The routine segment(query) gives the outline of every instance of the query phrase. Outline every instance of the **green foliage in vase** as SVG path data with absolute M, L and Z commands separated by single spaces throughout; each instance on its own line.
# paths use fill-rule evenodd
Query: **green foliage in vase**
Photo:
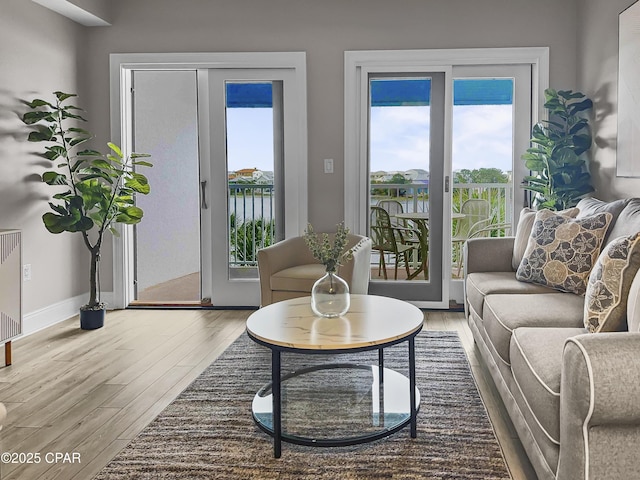
M 59 234 L 65 232 L 80 233 L 91 255 L 90 272 L 90 296 L 88 304 L 82 309 L 98 309 L 104 307 L 99 298 L 98 283 L 100 253 L 105 231 L 117 234 L 113 224 L 138 224 L 143 216 L 143 211 L 135 203 L 135 194 L 149 194 L 150 188 L 147 178 L 134 169 L 138 167 L 152 167 L 151 163 L 140 159 L 150 155 L 134 153 L 125 157 L 117 145 L 108 142 L 108 154 L 80 147 L 93 138 L 93 134 L 77 125 L 87 121 L 80 115 L 81 109 L 68 101 L 77 95 L 57 91 L 53 102 L 37 99 L 22 102 L 29 108 L 21 117 L 24 123 L 32 128 L 27 140 L 45 144 L 43 151 L 37 155 L 53 163 L 41 176 L 42 181 L 55 188 L 54 201 L 49 201 L 50 211 L 42 216 L 45 227 L 50 233 Z
M 314 258 L 322 263 L 326 268 L 326 272 L 336 272 L 340 264 L 341 259 L 350 259 L 352 254 L 351 250 L 345 252 L 349 230 L 342 222 L 337 224 L 337 228 L 332 245 L 329 235 L 326 233 L 322 234 L 321 239 L 315 232 L 311 224 L 308 225 L 304 235 L 304 239 Z
M 526 176 L 524 188 L 534 193 L 534 205 L 538 208 L 548 208 L 554 210 L 560 210 L 575 206 L 581 198 L 594 190 L 591 184 L 591 178 L 585 156 L 592 144 L 592 136 L 590 132 L 587 115 L 594 103 L 580 92 L 546 89 L 545 94 L 545 107 L 549 114 L 549 119 L 536 124 L 532 130 L 531 146 L 522 157 L 527 168 L 532 171 L 532 175 Z

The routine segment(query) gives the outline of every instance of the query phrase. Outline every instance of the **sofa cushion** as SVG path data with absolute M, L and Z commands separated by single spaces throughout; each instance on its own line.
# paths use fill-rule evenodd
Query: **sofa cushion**
M 584 325 L 591 333 L 627 330 L 627 302 L 631 285 L 640 267 L 640 232 L 633 235 L 615 238 L 602 251 L 590 275 L 585 295 L 584 314 Z
M 635 233 L 640 232 L 640 198 L 633 198 L 628 200 L 628 202 L 615 220 L 614 224 L 610 229 L 607 242 L 619 237 L 632 235 Z
M 512 260 L 512 267 L 515 272 L 518 268 L 526 250 L 536 214 L 536 210 L 528 208 L 523 208 L 520 214 L 516 230 Z M 575 218 L 579 211 L 578 207 L 564 210 L 555 213 Z
M 560 388 L 562 365 L 562 358 L 565 341 L 569 338 L 587 332 L 582 328 L 525 328 L 516 328 L 513 334 L 510 347 L 511 367 L 515 383 L 523 395 L 526 405 L 520 407 L 528 409 L 535 419 L 538 426 L 552 442 L 559 444 L 560 436 Z
M 515 277 L 515 272 L 475 272 L 467 275 L 465 286 L 467 301 L 481 319 L 483 315 L 483 307 L 485 296 L 493 294 L 522 294 L 553 293 L 555 290 L 542 286 L 518 281 Z
M 319 263 L 317 264 L 308 264 L 291 267 L 272 274 L 270 281 L 272 291 L 273 290 L 304 292 L 311 292 L 314 283 L 320 278 L 325 275 L 326 271 L 325 266 Z
M 502 294 L 488 295 L 485 299 L 483 318 L 483 323 L 489 341 L 501 360 L 509 366 L 510 362 L 509 354 L 512 332 L 519 327 L 548 327 L 581 328 L 583 323 L 584 298 L 574 294 L 556 292 L 532 295 L 528 294 Z
M 525 255 L 515 275 L 518 280 L 544 285 L 566 292 L 584 294 L 589 274 L 598 257 L 606 231 L 613 216 L 607 212 L 579 219 L 574 219 L 546 210 L 536 212 L 536 217 Z
M 609 234 L 614 228 L 620 214 L 629 202 L 631 199 L 621 199 L 611 202 L 607 202 L 591 197 L 580 199 L 576 206 L 580 211 L 576 218 L 583 218 L 591 216 L 595 214 L 607 212 L 612 214 L 612 220 L 605 235 L 603 246 L 609 241 Z

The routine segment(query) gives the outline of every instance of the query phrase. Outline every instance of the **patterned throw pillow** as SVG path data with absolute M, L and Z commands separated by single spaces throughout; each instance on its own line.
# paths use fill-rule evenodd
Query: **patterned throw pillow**
M 607 212 L 579 219 L 575 219 L 557 214 L 548 210 L 542 210 L 537 212 L 525 254 L 516 273 L 516 278 L 522 281 L 544 285 L 562 291 L 584 295 L 589 274 L 599 255 L 604 236 L 613 216 Z
M 516 230 L 512 258 L 512 267 L 515 272 L 517 270 L 526 250 L 536 214 L 536 210 L 528 208 L 523 208 L 520 214 L 518 224 Z M 557 214 L 571 217 L 575 217 L 579 214 L 580 210 L 576 207 L 556 212 Z
M 618 331 L 627 331 L 627 302 L 630 288 L 635 276 L 640 267 L 640 232 L 630 236 L 615 238 L 603 249 L 590 275 L 585 295 L 584 325 L 592 333 Z

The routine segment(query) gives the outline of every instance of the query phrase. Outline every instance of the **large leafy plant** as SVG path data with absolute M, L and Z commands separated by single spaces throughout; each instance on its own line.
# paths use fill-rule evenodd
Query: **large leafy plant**
M 69 99 L 77 95 L 57 91 L 53 102 L 37 99 L 22 102 L 30 109 L 22 115 L 22 121 L 32 127 L 28 141 L 45 143 L 43 152 L 38 155 L 52 162 L 52 168 L 44 172 L 41 177 L 43 182 L 58 189 L 49 205 L 51 210 L 43 215 L 42 219 L 48 231 L 55 234 L 66 232 L 80 233 L 91 256 L 90 271 L 90 301 L 82 308 L 86 310 L 104 309 L 99 297 L 99 259 L 105 231 L 117 234 L 114 223 L 135 224 L 141 221 L 144 212 L 135 204 L 135 194 L 148 194 L 150 190 L 147 178 L 134 167 L 151 167 L 151 163 L 139 159 L 150 155 L 133 153 L 125 157 L 117 145 L 108 142 L 109 151 L 105 154 L 93 149 L 79 148 L 94 136 L 88 131 L 77 126 L 86 120 L 80 115 L 81 109 L 69 103 Z
M 536 124 L 532 130 L 531 146 L 522 157 L 532 174 L 525 177 L 525 189 L 534 192 L 534 204 L 539 208 L 548 208 L 554 210 L 560 210 L 575 206 L 582 197 L 594 190 L 591 184 L 591 178 L 585 156 L 593 143 L 588 122 L 588 112 L 593 106 L 592 101 L 580 92 L 546 89 L 544 106 L 548 111 L 548 119 Z

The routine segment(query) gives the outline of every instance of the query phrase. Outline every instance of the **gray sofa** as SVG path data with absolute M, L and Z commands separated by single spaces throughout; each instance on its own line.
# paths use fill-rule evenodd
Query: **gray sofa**
M 584 326 L 584 296 L 562 292 L 543 286 L 517 280 L 515 268 L 519 259 L 514 257 L 515 237 L 471 239 L 465 245 L 465 309 L 473 336 L 539 479 L 623 480 L 640 478 L 640 272 L 633 277 L 627 303 L 627 331 L 611 333 L 588 333 Z M 593 198 L 580 201 L 578 217 L 606 210 L 613 215 L 603 246 L 615 238 L 640 232 L 640 199 L 627 199 L 606 203 Z

